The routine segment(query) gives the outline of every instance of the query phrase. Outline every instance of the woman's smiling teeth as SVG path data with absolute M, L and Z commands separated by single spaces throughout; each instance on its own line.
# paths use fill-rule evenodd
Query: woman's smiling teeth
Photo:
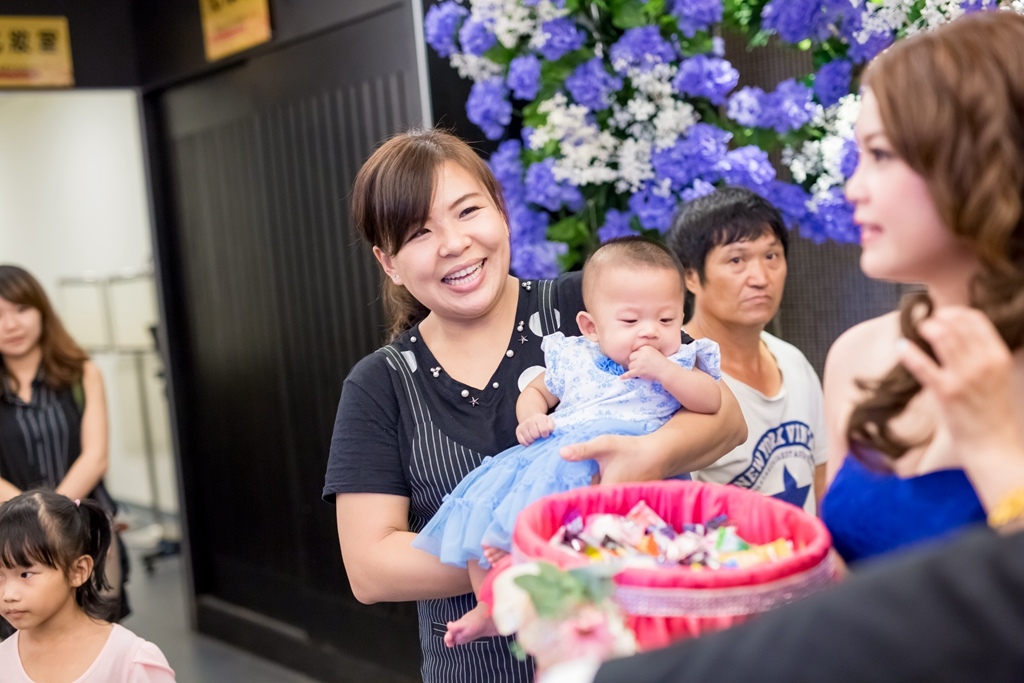
M 485 259 L 471 266 L 459 270 L 441 279 L 443 282 L 450 285 L 457 285 L 464 284 L 472 279 L 482 269 Z

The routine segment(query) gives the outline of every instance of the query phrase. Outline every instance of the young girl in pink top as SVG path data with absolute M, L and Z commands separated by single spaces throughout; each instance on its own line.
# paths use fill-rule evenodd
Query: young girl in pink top
M 109 620 L 115 605 L 101 593 L 107 588 L 103 570 L 111 540 L 111 524 L 104 510 L 92 500 L 73 501 L 52 491 L 34 490 L 17 496 L 0 507 L 0 613 L 18 632 L 0 644 L 0 679 L 5 683 L 171 683 L 176 678 L 159 648 Z

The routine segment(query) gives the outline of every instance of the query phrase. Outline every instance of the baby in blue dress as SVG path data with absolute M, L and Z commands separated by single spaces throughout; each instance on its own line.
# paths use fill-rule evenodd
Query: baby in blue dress
M 571 462 L 560 458 L 560 448 L 605 434 L 642 435 L 661 427 L 681 406 L 693 412 L 714 413 L 721 407 L 720 358 L 717 344 L 704 338 L 682 345 L 680 331 L 683 320 L 683 281 L 677 258 L 660 245 L 637 237 L 606 242 L 588 260 L 582 273 L 585 310 L 576 319 L 583 337 L 566 337 L 558 332 L 543 339 L 546 369 L 523 390 L 517 402 L 519 444 L 485 460 L 459 483 L 412 544 L 437 556 L 445 563 L 468 567 L 472 584 L 477 594 L 490 565 L 509 551 L 516 516 L 525 506 L 544 496 L 591 484 L 599 468 L 594 461 Z M 486 605 L 480 604 L 457 621 L 449 623 L 445 641 L 449 647 L 495 634 Z

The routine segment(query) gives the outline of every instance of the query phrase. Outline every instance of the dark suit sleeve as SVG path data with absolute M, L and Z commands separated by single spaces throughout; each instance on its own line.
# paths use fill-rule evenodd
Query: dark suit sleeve
M 849 580 L 827 592 L 780 609 L 738 627 L 647 654 L 605 663 L 594 683 L 800 682 L 939 681 L 1024 681 L 1024 533 L 1002 538 L 985 529 L 971 532 L 961 539 L 924 552 L 914 552 L 866 567 Z

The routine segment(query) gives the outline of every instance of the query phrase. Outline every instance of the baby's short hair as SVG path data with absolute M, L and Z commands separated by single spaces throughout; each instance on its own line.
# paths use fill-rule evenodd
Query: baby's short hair
M 639 236 L 629 236 L 611 240 L 603 244 L 589 256 L 583 268 L 583 293 L 585 305 L 589 305 L 592 292 L 603 271 L 611 267 L 632 267 L 669 270 L 677 275 L 682 289 L 683 271 L 679 258 L 663 245 Z

